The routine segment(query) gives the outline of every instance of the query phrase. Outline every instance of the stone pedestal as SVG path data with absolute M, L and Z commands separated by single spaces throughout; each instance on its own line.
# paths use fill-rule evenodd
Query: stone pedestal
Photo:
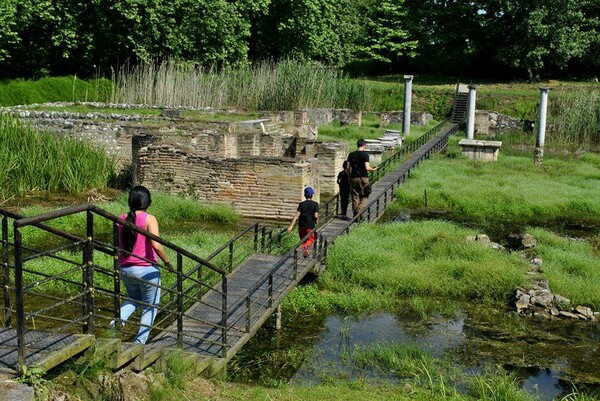
M 499 150 L 502 144 L 502 141 L 485 141 L 469 139 L 462 139 L 459 143 L 462 149 L 462 155 L 468 158 L 478 160 L 489 161 L 487 162 L 497 161 Z
M 365 141 L 366 143 L 365 150 L 369 155 L 369 162 L 372 166 L 377 165 L 381 162 L 384 151 L 383 147 L 380 141 L 376 140 L 366 139 Z

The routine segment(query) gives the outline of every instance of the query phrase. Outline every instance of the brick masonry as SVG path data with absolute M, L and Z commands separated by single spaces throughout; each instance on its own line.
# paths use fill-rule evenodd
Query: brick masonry
M 184 151 L 178 147 L 166 144 L 153 144 L 139 149 L 136 174 L 139 181 L 151 189 L 171 193 L 193 196 L 203 201 L 231 204 L 238 212 L 245 216 L 275 219 L 289 219 L 295 211 L 298 203 L 303 199 L 303 187 L 308 186 L 319 188 L 317 171 L 318 163 L 315 158 L 300 161 L 289 158 L 268 158 L 256 156 L 225 159 L 217 159 Z M 318 190 L 314 199 L 319 201 Z

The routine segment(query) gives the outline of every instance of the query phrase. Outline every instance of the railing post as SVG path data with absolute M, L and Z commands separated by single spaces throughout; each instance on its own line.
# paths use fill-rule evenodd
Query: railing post
M 120 247 L 120 237 L 119 228 L 117 223 L 113 223 L 113 247 L 114 251 L 113 258 L 113 308 L 115 319 L 115 327 L 120 331 L 122 327 L 121 321 L 120 310 L 121 305 L 120 304 L 121 299 L 120 296 L 120 265 L 119 261 Z
M 2 220 L 2 255 L 3 277 L 4 310 L 4 327 L 11 327 L 11 315 L 12 311 L 11 307 L 10 290 L 10 279 L 9 256 L 8 231 L 8 219 L 5 215 Z
M 229 245 L 229 255 L 228 266 L 228 270 L 231 271 L 232 269 L 233 264 L 233 260 L 234 244 L 232 240 Z
M 272 307 L 273 303 L 273 294 L 274 280 L 272 272 L 270 275 L 269 273 L 268 288 L 268 306 L 269 308 Z
M 293 273 L 294 280 L 297 280 L 298 274 L 298 248 L 295 248 L 294 251 L 294 275 Z
M 272 251 L 273 235 L 273 230 L 270 230 L 268 236 L 269 236 L 268 245 L 268 252 L 270 253 Z
M 249 295 L 246 299 L 246 332 L 249 333 L 250 333 L 251 327 L 251 302 L 250 297 Z
M 184 313 L 183 308 L 183 259 L 182 255 L 178 251 L 177 256 L 177 339 L 178 347 L 181 348 L 183 347 L 183 317 Z
M 328 241 L 326 238 L 324 241 L 324 245 L 323 256 L 321 259 L 321 263 L 324 264 L 325 264 L 327 260 L 328 250 Z
M 258 229 L 259 231 L 258 223 L 255 223 L 254 228 L 254 252 L 256 253 L 258 250 Z
M 227 293 L 228 289 L 227 282 L 227 277 L 223 275 L 222 282 L 222 311 L 221 309 L 222 316 L 221 320 L 222 330 L 222 339 L 223 343 L 222 350 L 222 358 L 227 358 L 228 348 L 228 326 L 227 328 L 228 323 L 227 319 L 228 311 L 227 302 L 228 304 L 227 297 Z
M 14 227 L 15 265 L 15 299 L 16 303 L 15 307 L 17 323 L 17 352 L 19 369 L 24 366 L 26 362 L 25 355 L 25 343 L 24 339 L 25 333 L 24 297 L 23 290 L 23 266 L 22 243 L 22 236 L 17 227 Z
M 94 264 L 93 253 L 94 249 L 93 244 L 93 237 L 94 233 L 93 222 L 93 213 L 90 211 L 86 211 L 86 241 L 83 252 L 83 275 L 85 292 L 83 310 L 84 315 L 86 318 L 83 328 L 83 334 L 95 334 L 94 315 Z
M 265 249 L 265 242 L 266 228 L 264 225 L 261 230 L 261 253 L 264 253 Z

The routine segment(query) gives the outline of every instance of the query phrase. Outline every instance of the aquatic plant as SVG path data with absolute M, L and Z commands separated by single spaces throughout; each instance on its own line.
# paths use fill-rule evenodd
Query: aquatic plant
M 485 401 L 534 401 L 535 397 L 519 387 L 515 376 L 500 369 L 487 370 L 484 374 L 474 376 L 469 384 L 469 394 L 478 400 Z
M 366 110 L 369 106 L 370 94 L 366 85 L 362 82 L 345 77 L 340 70 L 318 65 L 298 62 L 291 60 L 284 60 L 279 62 L 262 62 L 249 67 L 220 71 L 216 69 L 199 69 L 171 62 L 141 64 L 130 69 L 124 67 L 113 78 L 112 102 L 159 105 L 225 108 L 237 108 L 249 110 L 296 110 L 304 108 L 333 107 Z
M 90 188 L 102 189 L 107 187 L 109 181 L 115 174 L 115 162 L 107 156 L 104 150 L 95 148 L 84 142 L 67 137 L 58 137 L 48 132 L 38 130 L 7 115 L 0 115 L 0 163 L 3 167 L 0 172 L 0 197 L 5 199 L 31 190 L 49 190 L 75 192 Z

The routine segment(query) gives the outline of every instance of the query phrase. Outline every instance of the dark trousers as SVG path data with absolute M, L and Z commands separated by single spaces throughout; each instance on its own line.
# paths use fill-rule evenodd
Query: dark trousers
M 366 209 L 368 202 L 368 197 L 363 195 L 363 190 L 365 186 L 369 183 L 368 177 L 357 177 L 351 179 L 351 186 L 352 202 L 354 217 L 363 210 Z
M 349 203 L 350 194 L 350 190 L 349 186 L 346 188 L 340 188 L 339 194 L 340 198 L 340 210 L 342 215 L 347 215 L 347 211 Z

